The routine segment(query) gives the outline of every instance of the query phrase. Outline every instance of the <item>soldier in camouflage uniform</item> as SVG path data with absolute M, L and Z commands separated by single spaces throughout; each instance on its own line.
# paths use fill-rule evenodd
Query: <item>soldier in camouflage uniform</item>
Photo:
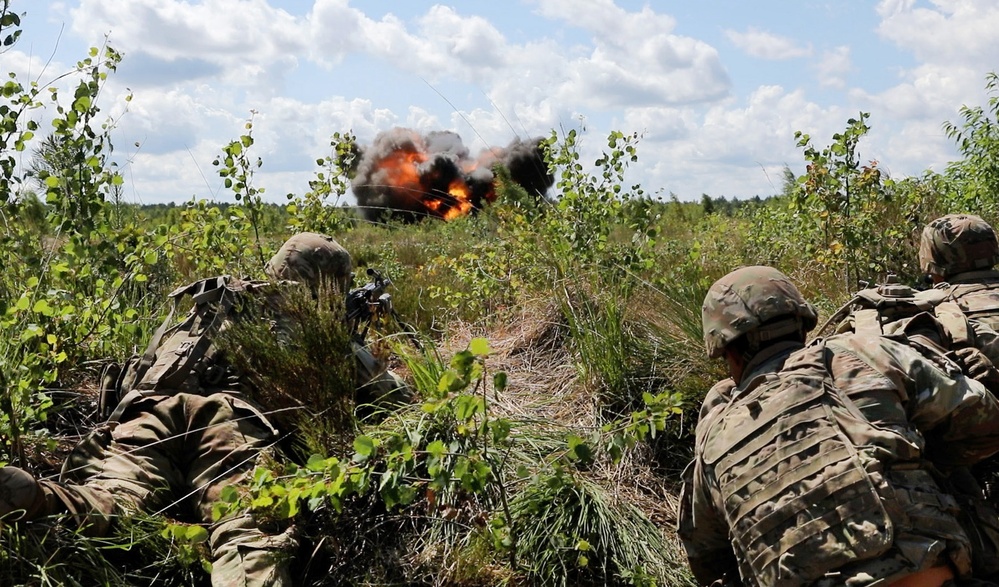
M 330 250 L 330 273 L 335 276 L 337 286 L 342 293 L 347 293 L 351 283 L 352 265 L 350 255 L 342 246 L 330 237 L 313 233 L 301 233 L 290 238 L 266 264 L 265 273 L 272 279 L 316 283 L 314 251 Z M 387 367 L 386 361 L 378 358 L 367 346 L 367 341 L 352 341 L 352 350 L 357 361 L 357 398 L 359 403 L 383 406 L 409 404 L 416 395 L 405 380 Z
M 994 267 L 999 261 L 999 241 L 993 228 L 980 217 L 966 214 L 950 214 L 934 220 L 925 227 L 922 234 L 919 253 L 920 268 L 934 281 L 935 290 L 945 292 L 946 299 L 955 301 L 969 318 L 980 321 L 994 330 L 999 330 L 999 273 Z
M 107 423 L 86 437 L 68 457 L 59 481 L 37 480 L 25 471 L 12 467 L 0 468 L 0 520 L 31 520 L 51 514 L 66 514 L 90 535 L 107 535 L 115 519 L 136 512 L 183 512 L 208 525 L 213 586 L 292 586 L 289 565 L 296 543 L 292 527 L 267 524 L 246 512 L 212 522 L 212 505 L 219 500 L 223 487 L 245 485 L 255 465 L 265 458 L 281 458 L 276 444 L 283 438 L 261 408 L 241 392 L 241 382 L 221 364 L 212 362 L 214 344 L 193 365 L 182 363 L 183 353 L 193 353 L 206 337 L 191 335 L 190 343 L 181 344 L 174 352 L 165 352 L 157 339 L 162 336 L 164 348 L 178 331 L 173 329 L 156 334 L 144 359 L 125 370 L 124 396 Z M 308 233 L 293 236 L 269 264 L 270 272 L 294 270 L 295 276 L 313 285 L 330 278 L 345 290 L 350 280 L 350 256 L 330 237 Z M 175 295 L 189 293 L 195 298 L 226 299 L 226 294 L 243 294 L 256 287 L 273 287 L 266 284 L 245 282 L 226 277 L 208 279 L 178 290 Z M 210 332 L 216 335 L 229 319 L 225 315 L 213 321 Z M 199 305 L 182 325 L 190 323 Z
M 703 585 L 810 586 L 944 586 L 971 574 L 971 544 L 956 516 L 957 502 L 936 483 L 930 469 L 971 465 L 999 450 L 999 404 L 979 382 L 964 376 L 958 366 L 941 353 L 928 356 L 899 341 L 876 335 L 842 334 L 804 344 L 806 333 L 816 325 L 816 313 L 785 275 L 770 267 L 744 267 L 725 276 L 710 288 L 701 311 L 708 355 L 726 359 L 731 377 L 715 385 L 706 395 L 697 427 L 694 460 L 684 472 L 678 530 L 695 576 Z
M 999 310 L 999 272 L 994 268 L 999 261 L 999 240 L 993 228 L 979 216 L 967 214 L 949 214 L 930 222 L 922 232 L 919 253 L 920 267 L 934 283 L 934 288 L 925 293 L 956 307 L 969 321 L 975 333 L 975 343 L 993 363 L 999 364 Z M 966 475 L 955 475 L 955 483 L 969 522 L 978 527 L 978 534 L 982 539 L 977 558 L 993 577 L 999 575 L 999 518 L 996 507 L 999 502 L 999 459 L 993 456 L 975 467 L 973 478 Z M 999 384 L 994 383 L 989 390 L 999 395 Z

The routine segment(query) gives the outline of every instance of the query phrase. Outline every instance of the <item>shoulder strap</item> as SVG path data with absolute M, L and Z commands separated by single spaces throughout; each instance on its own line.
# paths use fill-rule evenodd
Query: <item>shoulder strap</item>
M 190 295 L 197 306 L 207 303 L 223 300 L 224 307 L 220 309 L 224 313 L 228 311 L 232 303 L 231 296 L 223 296 L 231 280 L 229 274 L 215 277 L 203 279 L 178 288 L 171 292 L 169 296 L 172 300 L 170 311 L 152 336 L 144 353 L 137 363 L 135 372 L 131 377 L 130 383 L 134 385 L 140 381 L 156 359 L 156 351 L 160 346 L 166 333 L 174 327 L 174 317 L 181 300 L 186 296 Z

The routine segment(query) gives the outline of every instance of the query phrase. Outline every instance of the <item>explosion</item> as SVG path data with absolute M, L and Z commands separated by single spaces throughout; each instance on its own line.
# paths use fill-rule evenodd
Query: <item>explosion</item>
M 486 149 L 476 158 L 471 158 L 459 135 L 449 131 L 435 131 L 423 136 L 411 129 L 397 128 L 378 134 L 371 145 L 360 149 L 360 157 L 352 183 L 352 189 L 365 218 L 375 220 L 387 211 L 394 216 L 410 220 L 418 220 L 428 216 L 449 220 L 469 214 L 496 200 L 493 166 L 503 164 L 510 172 L 511 178 L 532 195 L 540 199 L 555 181 L 548 170 L 538 138 L 528 141 L 514 140 L 508 147 Z

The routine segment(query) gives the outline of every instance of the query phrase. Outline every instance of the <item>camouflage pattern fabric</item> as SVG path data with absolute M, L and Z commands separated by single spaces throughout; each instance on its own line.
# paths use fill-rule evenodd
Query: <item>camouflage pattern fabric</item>
M 349 253 L 332 237 L 316 233 L 304 232 L 295 235 L 288 239 L 266 265 L 265 272 L 270 278 L 277 280 L 303 281 L 314 287 L 324 278 L 333 280 L 344 295 L 349 289 L 352 277 L 353 266 Z
M 817 321 L 817 312 L 801 295 L 787 277 L 777 270 L 767 266 L 750 266 L 735 270 L 713 284 L 705 298 L 702 308 L 702 323 L 706 348 L 710 358 L 720 357 L 725 346 L 743 335 L 753 335 L 764 341 L 802 329 L 806 332 L 814 328 Z M 774 324 L 774 319 L 788 317 L 788 321 Z
M 242 514 L 212 522 L 212 507 L 226 486 L 246 486 L 254 466 L 266 455 L 275 456 L 278 435 L 256 407 L 234 395 L 221 392 L 207 396 L 185 393 L 145 397 L 133 395 L 118 422 L 111 422 L 92 432 L 75 448 L 66 461 L 59 482 L 43 480 L 41 484 L 55 505 L 49 513 L 67 512 L 91 535 L 107 535 L 115 518 L 139 512 L 163 512 L 209 525 L 209 545 L 213 558 L 212 586 L 292 586 L 287 564 L 297 544 L 289 527 L 265 527 L 252 517 Z
M 988 314 L 993 313 L 999 318 L 999 287 L 992 290 L 982 283 L 954 285 L 942 283 L 929 290 L 918 291 L 890 279 L 887 283 L 858 292 L 848 303 L 831 317 L 827 323 L 838 323 L 836 331 L 842 333 L 855 332 L 865 336 L 885 336 L 912 347 L 933 361 L 944 353 L 961 367 L 965 375 L 979 380 L 994 394 L 999 393 L 999 375 L 993 365 L 999 363 L 999 336 L 989 326 Z M 960 508 L 959 519 L 972 542 L 975 577 L 995 577 L 999 570 L 999 514 L 993 504 L 983 498 L 986 489 L 994 485 L 998 463 L 996 457 L 992 456 L 977 464 L 974 475 L 967 469 L 951 469 L 946 476 L 938 475 L 937 482 L 958 501 Z M 994 284 L 999 286 L 999 274 L 993 271 L 977 271 L 955 274 L 951 278 L 957 280 L 967 277 L 974 281 L 985 280 L 990 273 Z
M 920 268 L 926 273 L 947 279 L 951 276 L 963 272 L 988 269 L 999 263 L 999 243 L 994 229 L 979 216 L 964 214 L 950 214 L 934 220 L 924 228 L 921 238 L 919 253 Z
M 983 323 L 993 330 L 999 330 L 999 271 L 989 270 L 966 272 L 951 276 L 947 282 L 939 284 L 935 289 L 951 301 L 955 302 L 968 318 Z
M 802 349 L 800 343 L 780 343 L 764 349 L 748 366 L 738 386 L 731 380 L 722 381 L 707 394 L 697 429 L 696 457 L 684 473 L 678 530 L 696 578 L 705 586 L 715 581 L 741 581 L 747 585 L 882 585 L 939 564 L 950 564 L 962 577 L 971 574 L 971 542 L 956 518 L 958 507 L 952 496 L 942 491 L 924 463 L 929 459 L 942 469 L 972 464 L 999 450 L 998 403 L 982 385 L 963 376 L 957 366 L 942 354 L 928 358 L 900 341 L 846 333 Z M 743 428 L 720 447 L 711 444 L 721 437 L 718 431 L 740 405 L 748 418 L 778 413 L 777 423 L 816 421 L 801 416 L 810 407 L 801 390 L 776 403 L 755 396 L 756 402 L 739 402 L 755 392 L 776 392 L 785 365 L 792 372 L 807 364 L 813 377 L 819 365 L 825 374 L 816 386 L 837 391 L 836 426 L 854 447 L 858 461 L 843 457 L 842 473 L 856 480 L 847 487 L 839 476 L 822 483 L 825 461 L 807 457 L 808 451 L 826 442 L 810 434 L 790 435 L 781 446 L 770 444 L 784 428 L 768 424 L 757 430 Z M 826 541 L 810 549 L 806 558 L 780 538 L 801 533 L 781 534 L 773 512 L 786 516 L 831 502 L 810 498 L 825 488 L 855 497 L 850 510 L 835 508 L 818 517 L 824 520 L 863 520 L 843 531 L 825 529 Z M 732 542 L 736 527 L 753 527 L 754 521 L 763 524 L 762 542 L 774 551 L 753 551 L 754 558 Z M 890 523 L 892 542 L 884 548 L 869 535 L 879 519 L 877 509 L 860 489 L 869 483 Z M 757 557 L 775 557 L 775 563 L 787 576 L 777 583 L 751 575 Z M 777 452 L 786 451 L 775 471 L 789 466 L 790 478 L 754 468 Z M 755 494 L 770 479 L 781 490 L 768 501 Z M 724 471 L 742 471 L 738 482 L 719 480 L 718 465 L 725 462 Z M 744 499 L 757 507 L 737 510 L 730 505 Z M 821 469 L 807 476 L 804 469 L 817 464 Z M 845 552 L 855 553 L 848 563 L 841 555 Z M 821 349 L 822 361 L 815 360 L 816 347 Z M 856 462 L 860 463 L 864 476 L 857 476 Z M 796 442 L 803 448 L 797 452 L 789 448 Z
M 411 403 L 415 396 L 414 392 L 405 380 L 393 371 L 386 368 L 385 361 L 379 359 L 366 347 L 354 342 L 352 346 L 353 353 L 357 361 L 358 372 L 357 403 L 375 405 L 379 407 L 396 407 Z

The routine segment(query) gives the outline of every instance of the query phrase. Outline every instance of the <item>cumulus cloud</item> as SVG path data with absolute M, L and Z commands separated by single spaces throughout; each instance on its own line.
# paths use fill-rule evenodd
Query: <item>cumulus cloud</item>
M 783 60 L 810 56 L 812 52 L 811 47 L 798 45 L 794 40 L 752 27 L 743 32 L 732 30 L 726 30 L 725 35 L 737 47 L 751 56 L 756 58 L 770 60 Z
M 295 55 L 304 52 L 306 45 L 302 23 L 283 10 L 271 7 L 266 0 L 205 0 L 197 4 L 173 0 L 80 0 L 79 6 L 71 11 L 73 31 L 91 43 L 100 44 L 105 34 L 110 34 L 111 44 L 127 55 L 134 55 L 145 61 L 146 82 L 168 84 L 180 78 L 197 79 L 210 75 L 220 77 L 228 84 L 265 87 L 281 77 L 282 72 L 295 65 Z M 197 67 L 179 68 L 170 65 L 178 60 Z
M 999 37 L 994 33 L 999 24 L 999 4 L 974 0 L 940 0 L 933 2 L 931 7 L 919 7 L 911 0 L 883 0 L 878 6 L 878 14 L 882 18 L 877 30 L 878 34 L 913 54 L 920 62 L 935 63 L 959 63 L 985 68 L 993 67 L 999 57 Z
M 985 75 L 994 69 L 999 57 L 999 38 L 993 33 L 999 25 L 999 5 L 971 0 L 938 0 L 929 5 L 919 5 L 912 0 L 882 0 L 876 9 L 881 20 L 876 30 L 880 36 L 913 56 L 916 64 L 900 71 L 898 85 L 877 94 L 856 91 L 875 108 L 889 110 L 896 116 L 914 125 L 924 118 L 940 124 L 946 120 L 954 120 L 961 105 L 981 105 L 988 99 L 984 91 Z
M 584 30 L 591 35 L 593 49 L 588 53 L 569 60 L 565 79 L 558 90 L 559 98 L 593 108 L 614 108 L 660 104 L 680 104 L 721 99 L 729 92 L 730 82 L 715 48 L 700 40 L 670 33 L 676 25 L 674 17 L 657 13 L 647 5 L 638 12 L 628 12 L 608 0 L 539 0 L 539 12 L 549 18 L 561 20 Z
M 815 68 L 818 80 L 821 86 L 829 87 L 837 89 L 843 89 L 847 87 L 846 77 L 852 70 L 850 46 L 843 45 L 828 51 L 824 51 L 820 60 L 816 63 Z
M 136 94 L 117 130 L 116 153 L 128 158 L 129 186 L 145 201 L 226 195 L 211 163 L 223 145 L 243 132 L 243 123 L 254 108 L 254 154 L 265 160 L 256 180 L 272 200 L 281 201 L 286 192 L 303 193 L 318 158 L 328 154 L 332 132 L 352 130 L 363 144 L 385 129 L 402 125 L 423 132 L 445 129 L 457 132 L 472 150 L 559 130 L 587 127 L 586 156 L 595 159 L 609 130 L 643 132 L 635 174 L 651 193 L 661 188 L 687 198 L 711 195 L 765 195 L 779 191 L 783 164 L 802 165 L 792 134 L 801 129 L 823 146 L 860 108 L 872 112 L 873 131 L 864 148 L 897 169 L 924 168 L 947 148 L 937 126 L 972 96 L 980 95 L 985 70 L 999 60 L 993 37 L 996 10 L 972 0 L 940 0 L 932 4 L 903 0 L 883 0 L 878 6 L 878 34 L 918 60 L 911 68 L 899 71 L 898 85 L 877 94 L 848 86 L 855 69 L 848 44 L 818 52 L 806 43 L 755 28 L 724 31 L 730 41 L 751 56 L 781 62 L 765 65 L 770 70 L 798 67 L 778 84 L 734 89 L 718 50 L 705 40 L 679 33 L 677 18 L 646 5 L 632 10 L 610 0 L 525 0 L 533 10 L 514 26 L 473 14 L 475 10 L 438 5 L 423 9 L 399 5 L 398 14 L 373 12 L 368 6 L 347 0 L 309 0 L 293 15 L 275 0 L 74 0 L 58 9 L 72 15 L 72 32 L 94 45 L 106 34 L 127 57 L 109 83 L 108 96 L 121 96 L 128 85 Z M 359 62 L 399 84 L 389 95 L 364 95 L 353 86 Z M 408 80 L 442 89 L 453 106 L 417 101 L 401 85 Z M 814 84 L 807 67 L 829 88 L 847 90 L 837 96 L 846 103 L 829 107 L 804 89 Z M 322 80 L 306 94 L 289 81 Z M 15 52 L 3 54 L 13 64 Z

